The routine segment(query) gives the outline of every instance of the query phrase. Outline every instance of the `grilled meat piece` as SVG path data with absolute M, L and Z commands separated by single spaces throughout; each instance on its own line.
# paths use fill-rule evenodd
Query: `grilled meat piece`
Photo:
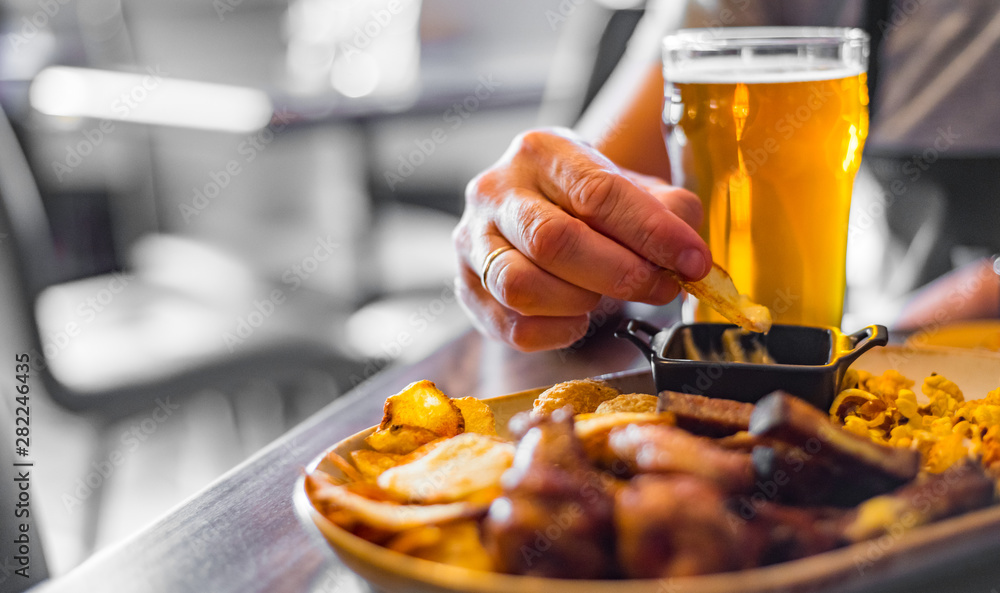
M 747 518 L 747 509 L 753 509 L 751 519 L 759 530 L 763 530 L 765 545 L 759 557 L 759 565 L 768 565 L 803 558 L 831 550 L 842 546 L 846 543 L 842 532 L 843 520 L 848 510 L 819 507 L 802 508 L 767 502 L 757 504 L 746 498 L 739 500 L 737 511 L 741 518 Z
M 502 476 L 503 495 L 493 501 L 483 525 L 483 542 L 498 570 L 502 572 L 542 577 L 591 579 L 612 577 L 615 573 L 612 487 L 614 476 L 598 470 L 590 464 L 574 431 L 571 408 L 564 408 L 545 416 L 519 420 L 526 429 L 517 446 L 513 466 Z
M 755 523 L 742 520 L 728 507 L 725 495 L 712 482 L 691 475 L 662 475 L 648 474 L 635 477 L 616 496 L 615 513 L 618 559 L 624 575 L 629 578 L 668 578 L 701 575 L 749 568 L 756 565 L 760 552 L 765 548 L 764 533 Z
M 954 465 L 940 474 L 926 474 L 891 493 L 867 500 L 855 509 L 844 527 L 845 538 L 854 542 L 875 538 L 899 529 L 906 530 L 942 519 L 988 506 L 995 501 L 995 483 L 984 471 L 979 463 L 970 460 Z
M 724 492 L 731 494 L 749 492 L 753 486 L 755 477 L 751 457 L 748 453 L 721 448 L 710 439 L 693 435 L 681 429 L 667 425 L 629 425 L 613 429 L 608 438 L 608 450 L 619 460 L 625 463 L 633 473 L 680 473 L 693 475 L 709 480 Z
M 664 391 L 659 393 L 660 403 L 660 411 L 669 411 L 675 414 L 677 421 L 677 426 L 695 434 L 711 437 L 722 437 L 731 435 L 740 431 L 747 431 L 754 405 L 749 403 L 669 391 Z
M 804 452 L 808 460 L 808 472 L 818 472 L 807 480 L 802 472 L 793 472 L 804 485 L 821 479 L 830 484 L 834 491 L 855 489 L 864 498 L 887 492 L 915 478 L 922 462 L 918 451 L 887 446 L 850 432 L 832 423 L 826 414 L 802 400 L 783 392 L 774 392 L 757 402 L 750 419 L 749 431 L 752 435 L 781 441 Z M 755 467 L 761 476 L 774 476 L 779 471 L 788 471 L 780 463 L 783 456 L 765 452 L 754 455 Z

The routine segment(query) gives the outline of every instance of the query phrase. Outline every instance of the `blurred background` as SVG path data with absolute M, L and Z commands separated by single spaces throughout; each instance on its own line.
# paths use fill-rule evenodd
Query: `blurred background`
M 341 394 L 385 368 L 421 358 L 470 325 L 454 299 L 450 234 L 461 212 L 465 183 L 499 156 L 517 131 L 538 124 L 572 125 L 614 63 L 644 7 L 628 0 L 198 0 L 3 0 L 0 4 L 0 167 L 3 361 L 28 353 L 31 359 L 31 449 L 35 504 L 50 576 L 59 576 L 105 546 L 122 541 Z M 13 378 L 3 375 L 3 399 L 14 401 Z

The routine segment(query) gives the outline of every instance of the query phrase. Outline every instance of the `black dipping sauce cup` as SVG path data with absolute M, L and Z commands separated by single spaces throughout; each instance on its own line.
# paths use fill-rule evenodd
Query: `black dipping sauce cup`
M 774 325 L 767 334 L 748 333 L 740 336 L 743 348 L 749 352 L 756 344 L 764 346 L 776 363 L 768 364 L 691 360 L 686 353 L 684 332 L 690 332 L 690 338 L 701 352 L 723 352 L 722 333 L 737 326 L 724 323 L 703 323 L 681 324 L 662 329 L 640 320 L 626 320 L 615 333 L 616 337 L 626 339 L 635 344 L 650 362 L 657 391 L 675 391 L 754 403 L 771 392 L 782 390 L 799 397 L 825 411 L 832 405 L 848 367 L 863 353 L 873 347 L 887 345 L 889 332 L 883 325 L 872 325 L 852 334 L 845 334 L 836 328 L 787 325 Z

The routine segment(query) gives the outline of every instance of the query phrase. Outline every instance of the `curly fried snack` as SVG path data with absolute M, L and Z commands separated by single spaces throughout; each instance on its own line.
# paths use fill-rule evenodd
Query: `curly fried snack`
M 600 404 L 619 395 L 618 391 L 602 381 L 590 379 L 568 381 L 554 385 L 538 396 L 533 403 L 533 415 L 540 416 L 547 416 L 553 412 L 568 405 L 573 407 L 574 413 L 578 414 L 595 412 Z
M 768 332 L 772 324 L 771 312 L 767 307 L 753 302 L 745 295 L 739 293 L 727 271 L 714 262 L 711 271 L 702 279 L 698 281 L 685 280 L 676 275 L 675 277 L 684 290 L 707 304 L 725 318 L 746 330 L 762 333 Z

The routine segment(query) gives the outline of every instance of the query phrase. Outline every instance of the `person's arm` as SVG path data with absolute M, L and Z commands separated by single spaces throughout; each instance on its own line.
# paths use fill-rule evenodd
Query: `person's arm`
M 575 130 L 538 128 L 519 135 L 499 161 L 468 183 L 464 213 L 453 235 L 460 268 L 456 284 L 459 299 L 481 332 L 525 351 L 566 347 L 585 335 L 592 313 L 604 297 L 659 305 L 673 300 L 680 291 L 674 273 L 695 281 L 709 273 L 712 255 L 697 232 L 703 216 L 700 198 L 689 191 L 669 185 L 669 166 L 660 121 L 663 87 L 658 47 L 664 32 L 681 24 L 713 26 L 681 2 L 660 1 L 640 26 L 623 60 Z M 730 0 L 729 4 L 742 5 L 747 12 L 750 0 Z
M 946 323 L 974 319 L 993 319 L 1000 316 L 1000 265 L 990 257 L 955 270 L 939 278 L 925 287 L 916 291 L 904 307 L 892 328 L 901 331 L 912 331 L 936 328 Z
M 670 166 L 663 135 L 662 114 L 664 83 L 662 74 L 661 47 L 663 35 L 677 28 L 706 28 L 709 33 L 722 27 L 759 25 L 774 19 L 767 11 L 773 7 L 770 3 L 747 0 L 691 0 L 687 2 L 650 2 L 647 12 L 630 40 L 627 51 L 576 127 L 577 132 L 601 152 L 621 167 L 670 181 Z

